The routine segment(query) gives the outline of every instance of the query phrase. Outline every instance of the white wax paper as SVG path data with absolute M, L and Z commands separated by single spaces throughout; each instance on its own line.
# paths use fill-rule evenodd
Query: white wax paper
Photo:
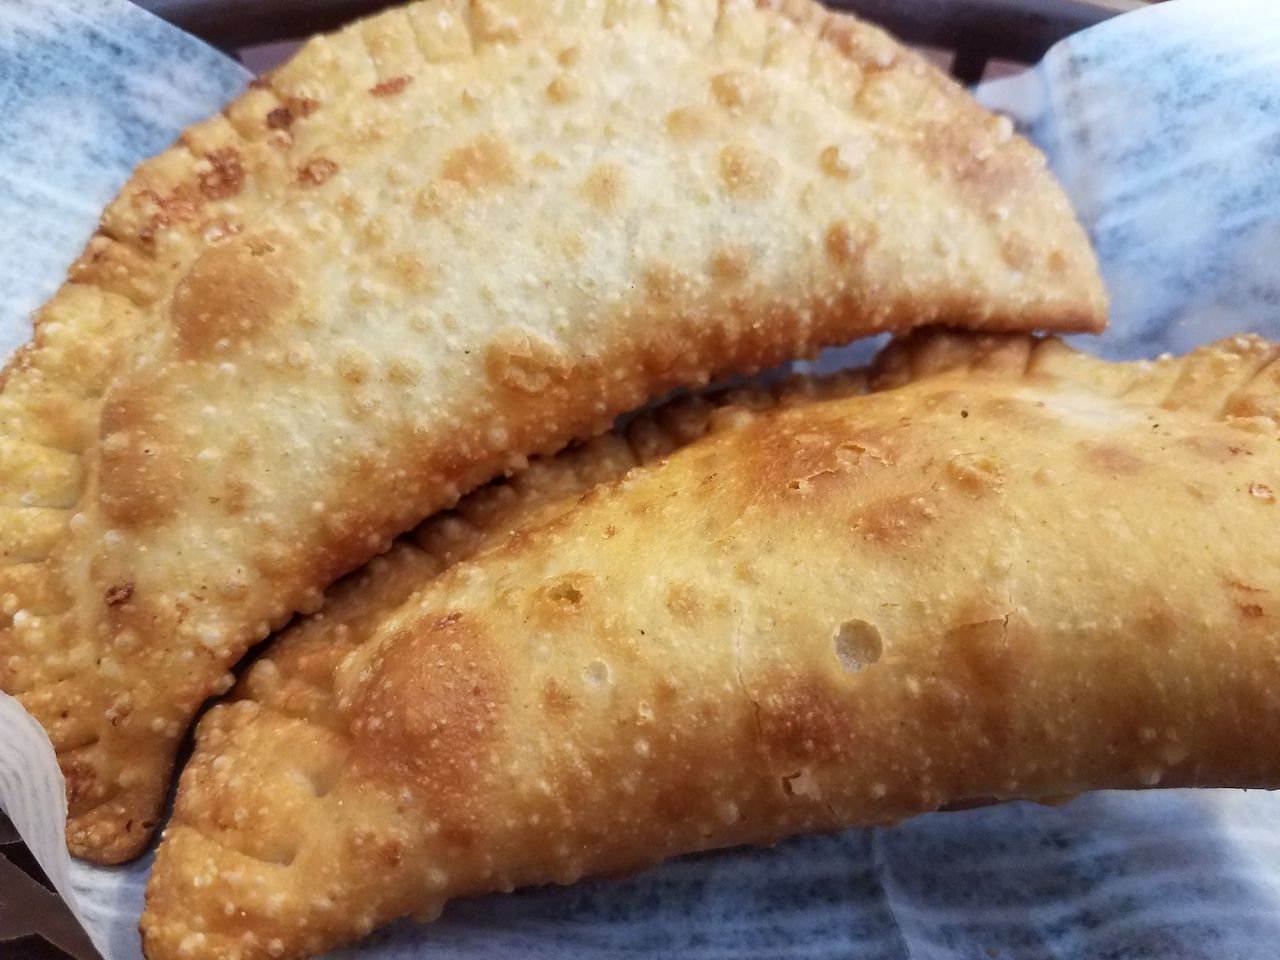
M 1280 7 L 1272 0 L 1179 0 L 1113 20 L 1054 47 L 1034 72 L 984 85 L 978 96 L 989 107 L 1010 113 L 1051 158 L 1053 168 L 1094 237 L 1111 300 L 1112 327 L 1103 338 L 1075 338 L 1076 346 L 1117 358 L 1145 357 L 1164 351 L 1182 352 L 1204 342 L 1246 330 L 1277 334 L 1280 312 L 1280 74 Z
M 30 337 L 26 317 L 55 291 L 96 225 L 100 213 L 139 161 L 166 148 L 183 128 L 210 115 L 241 90 L 250 75 L 227 57 L 124 0 L 0 0 L 0 358 Z
M 763 957 L 916 960 L 1096 958 L 1171 960 L 1211 957 L 1258 960 L 1280 954 L 1280 797 L 1253 791 L 1180 791 L 1090 794 L 1058 808 L 1021 804 L 921 817 L 897 827 L 791 840 L 767 851 L 741 850 L 686 857 L 623 882 L 591 882 L 457 902 L 433 925 L 398 924 L 337 955 L 364 960 L 435 958 Z M 1077 338 L 1082 349 L 1122 358 L 1187 348 L 1242 329 L 1280 335 L 1280 33 L 1280 15 L 1268 0 L 1177 0 L 1109 22 L 1058 45 L 1035 71 L 979 89 L 984 103 L 1007 112 L 1045 150 L 1097 245 L 1113 301 L 1113 327 L 1101 338 Z M 0 90 L 27 121 L 0 120 L 0 347 L 26 338 L 22 314 L 47 296 L 131 164 L 163 146 L 185 123 L 213 110 L 243 81 L 238 67 L 130 10 L 124 0 L 93 0 L 74 15 L 44 0 L 27 9 L 0 3 Z M 62 841 L 65 807 L 52 747 L 14 701 L 0 694 L 0 802 L 109 960 L 137 960 L 136 927 L 149 860 L 110 870 L 70 861 Z M 864 346 L 828 355 L 823 367 L 867 352 Z M 40 105 L 41 90 L 72 92 Z M 42 227 L 22 230 L 23 218 L 38 214 Z M 44 37 L 30 48 L 18 39 Z

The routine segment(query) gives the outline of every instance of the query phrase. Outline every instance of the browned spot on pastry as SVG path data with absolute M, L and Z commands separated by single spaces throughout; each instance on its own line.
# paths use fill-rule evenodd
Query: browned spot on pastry
M 1070 260 L 1063 250 L 1059 249 L 1055 249 L 1049 253 L 1046 262 L 1047 266 L 1052 274 L 1060 277 L 1065 275 L 1069 271 L 1070 265 Z
M 126 603 L 130 600 L 133 594 L 134 588 L 132 583 L 126 582 L 109 587 L 105 594 L 105 603 L 109 606 L 115 606 Z
M 553 579 L 542 585 L 536 592 L 536 600 L 544 610 L 557 614 L 577 612 L 586 599 L 585 587 L 587 579 L 586 575 L 567 574 Z
M 748 475 L 754 478 L 755 495 L 766 497 L 809 495 L 824 488 L 827 483 L 838 483 L 842 474 L 880 469 L 893 464 L 899 454 L 892 429 L 808 416 L 797 425 L 794 418 L 766 417 L 746 425 L 736 433 L 746 460 L 753 465 Z
M 851 746 L 858 724 L 856 701 L 852 703 L 847 695 L 832 689 L 824 679 L 800 676 L 791 678 L 770 685 L 770 689 L 758 699 L 757 717 L 761 742 L 773 762 L 806 761 L 828 762 L 843 757 Z
M 1180 616 L 1171 606 L 1162 593 L 1150 593 L 1142 596 L 1133 606 L 1136 626 L 1132 635 L 1158 649 L 1168 643 L 1170 637 L 1175 635 L 1179 628 Z
M 288 108 L 284 106 L 273 108 L 266 116 L 266 124 L 269 129 L 278 130 L 286 130 L 290 128 L 294 121 L 294 115 Z
M 423 186 L 416 194 L 414 200 L 414 208 L 416 213 L 425 217 L 434 217 L 439 216 L 447 210 L 451 204 L 461 193 L 461 189 L 455 182 L 447 181 L 443 183 L 429 183 Z
M 1181 445 L 1199 455 L 1215 462 L 1224 462 L 1242 455 L 1252 455 L 1252 451 L 1241 437 L 1228 440 L 1218 436 L 1200 436 L 1194 435 L 1178 439 Z
M 304 186 L 319 186 L 331 178 L 338 171 L 338 165 L 332 160 L 322 157 L 315 157 L 306 162 L 298 171 L 298 182 Z
M 286 266 L 287 260 L 273 243 L 258 238 L 242 236 L 223 244 L 206 248 L 177 286 L 170 307 L 170 315 L 183 355 L 194 358 L 205 358 L 230 345 L 253 340 L 275 324 L 294 297 L 296 285 Z
M 60 757 L 59 762 L 66 784 L 68 808 L 73 815 L 78 811 L 91 808 L 104 797 L 106 792 L 98 777 L 96 769 L 91 761 L 76 756 L 72 757 Z
M 578 63 L 581 57 L 581 52 L 579 48 L 575 46 L 563 48 L 557 55 L 556 58 L 558 64 L 564 67 L 571 67 Z
M 666 605 L 673 617 L 678 622 L 688 624 L 695 623 L 702 606 L 698 592 L 691 584 L 676 582 L 669 584 L 666 593 Z
M 437 277 L 436 272 L 422 256 L 413 253 L 401 252 L 393 257 L 391 263 L 391 273 L 396 282 L 404 289 L 417 294 L 428 293 L 435 288 Z
M 963 413 L 972 414 L 975 407 L 985 416 L 1007 423 L 1017 425 L 1019 429 L 1028 429 L 1047 428 L 1057 425 L 1051 415 L 1046 412 L 1044 407 L 1024 399 L 1015 397 L 995 397 L 986 399 L 974 404 L 971 398 L 956 394 L 951 397 L 959 403 L 958 410 Z
M 925 496 L 917 493 L 892 496 L 867 504 L 851 518 L 852 527 L 866 540 L 873 543 L 894 546 L 909 543 L 937 518 L 938 513 Z
M 1264 616 L 1267 612 L 1260 602 L 1268 595 L 1266 590 L 1244 582 L 1236 577 L 1229 576 L 1224 578 L 1224 583 L 1228 590 L 1234 593 L 1233 600 L 1240 613 L 1247 618 L 1256 618 Z
M 469 144 L 454 149 L 446 155 L 442 168 L 442 175 L 445 179 L 459 184 L 468 190 L 475 191 L 508 185 L 515 180 L 515 162 L 508 147 L 492 137 L 482 137 Z
M 946 649 L 951 659 L 963 674 L 969 687 L 981 698 L 988 695 L 1002 696 L 1008 694 L 1027 670 L 1033 651 L 1032 637 L 1024 621 L 1012 614 L 999 618 L 959 624 L 947 631 Z
M 423 616 L 402 626 L 384 643 L 370 665 L 370 673 L 358 688 L 352 714 L 353 764 L 357 776 L 375 780 L 392 780 L 421 791 L 428 796 L 462 796 L 481 774 L 484 759 L 501 734 L 498 717 L 507 697 L 508 683 L 491 642 L 474 620 L 455 613 L 440 617 Z
M 694 139 L 706 134 L 710 128 L 712 120 L 705 109 L 697 106 L 686 106 L 674 110 L 669 113 L 666 120 L 666 126 L 669 136 L 676 140 L 685 141 Z
M 1033 266 L 1036 261 L 1040 244 L 1021 234 L 1011 234 L 1003 237 L 1000 242 L 1000 246 L 1002 257 L 1005 263 L 1016 270 L 1025 270 Z
M 940 121 L 924 127 L 920 142 L 920 154 L 937 169 L 949 175 L 962 196 L 987 213 L 1002 200 L 1019 193 L 1031 172 L 1026 162 L 1012 162 L 1008 155 L 997 152 L 982 129 L 974 125 Z
M 257 447 L 254 438 L 246 433 L 240 433 L 231 445 L 232 456 L 236 462 L 249 462 L 255 457 Z
M 893 41 L 883 34 L 866 30 L 856 21 L 848 18 L 840 19 L 833 18 L 824 22 L 822 29 L 823 39 L 847 56 L 851 62 L 850 67 L 868 76 L 888 72 L 898 66 L 904 53 Z
M 183 184 L 167 194 L 161 194 L 148 188 L 129 195 L 132 204 L 141 211 L 147 223 L 139 229 L 139 240 L 146 244 L 154 242 L 156 233 L 179 223 L 189 223 L 197 219 L 201 210 L 201 199 L 197 189 L 188 184 Z
M 923 678 L 916 678 L 907 690 L 908 696 L 917 701 L 925 723 L 934 728 L 949 729 L 951 725 L 965 719 L 972 724 L 976 719 L 968 708 L 969 695 L 959 675 L 934 673 Z
M 336 197 L 336 207 L 346 220 L 356 220 L 365 216 L 365 209 L 352 190 L 344 188 Z
M 681 698 L 681 693 L 677 682 L 669 678 L 664 678 L 657 681 L 652 691 L 652 701 L 662 708 L 669 708 L 678 702 Z
M 624 169 L 616 163 L 602 163 L 594 166 L 588 173 L 582 185 L 583 194 L 591 205 L 601 212 L 613 211 L 620 205 L 625 191 L 626 177 Z
M 685 824 L 702 814 L 707 802 L 705 792 L 693 786 L 684 778 L 664 776 L 666 768 L 659 764 L 654 764 L 654 772 L 668 782 L 661 783 L 654 792 L 652 803 L 652 814 L 657 820 L 675 824 Z
M 569 713 L 574 705 L 573 697 L 565 688 L 554 679 L 549 679 L 543 686 L 541 693 L 541 701 L 544 711 L 552 716 L 561 717 Z
M 572 372 L 564 356 L 552 345 L 521 331 L 504 331 L 496 336 L 485 349 L 484 362 L 487 376 L 496 384 L 508 389 L 527 394 L 537 394 L 555 383 L 565 382 Z
M 874 242 L 876 230 L 874 224 L 856 228 L 847 222 L 841 220 L 831 225 L 826 234 L 825 247 L 828 257 L 842 266 L 849 266 L 859 261 Z
M 739 283 L 747 278 L 750 272 L 752 258 L 750 249 L 739 245 L 730 245 L 721 248 L 714 252 L 709 262 L 709 273 L 716 282 L 727 285 Z
M 953 707 L 982 725 L 985 735 L 997 741 L 1009 736 L 1007 700 L 1017 696 L 1024 677 L 1028 675 L 1035 652 L 1034 637 L 1026 623 L 1016 615 L 1010 614 L 1003 617 L 959 624 L 947 631 L 941 653 L 942 664 L 937 674 L 948 679 L 949 696 L 931 698 L 929 705 L 947 714 Z
M 368 90 L 373 96 L 382 97 L 392 96 L 400 93 L 412 82 L 413 77 L 409 75 L 399 75 L 380 82 Z
M 586 251 L 586 243 L 581 234 L 570 229 L 557 234 L 557 245 L 568 261 L 581 258 Z
M 737 198 L 754 200 L 763 199 L 771 193 L 780 175 L 781 168 L 776 160 L 752 147 L 741 145 L 729 145 L 720 151 L 719 166 L 721 179 L 726 189 Z
M 997 458 L 981 454 L 961 455 L 954 456 L 947 461 L 946 472 L 957 488 L 973 496 L 982 496 L 997 491 L 1003 483 L 1003 466 Z
M 218 502 L 227 513 L 234 516 L 242 514 L 246 509 L 253 491 L 252 485 L 240 476 L 230 476 L 227 481 Z
M 1249 494 L 1256 499 L 1268 505 L 1273 504 L 1277 501 L 1274 491 L 1269 485 L 1258 482 L 1249 483 L 1248 490 Z
M 131 246 L 98 235 L 91 238 L 81 256 L 69 269 L 68 278 L 73 282 L 93 284 L 110 291 L 117 292 L 137 302 L 149 301 L 153 295 L 151 284 L 142 278 L 148 260 L 141 251 Z M 229 223 L 221 222 L 214 227 L 228 233 L 234 232 Z M 4 384 L 5 374 L 0 373 L 0 390 Z
M 481 0 L 470 7 L 470 17 L 472 33 L 478 44 L 515 44 L 524 39 L 521 32 L 523 10 L 519 7 L 509 8 L 504 5 Z
M 231 146 L 206 154 L 204 159 L 209 165 L 209 169 L 201 171 L 198 178 L 200 193 L 209 200 L 224 199 L 238 194 L 244 186 L 245 172 L 240 154 Z
M 547 97 L 554 103 L 562 104 L 570 102 L 578 96 L 579 90 L 579 84 L 569 75 L 562 74 L 553 78 L 548 84 L 546 88 Z
M 387 227 L 385 218 L 374 216 L 369 216 L 358 223 L 355 228 L 360 238 L 364 240 L 368 248 L 373 249 L 381 246 L 387 238 Z
M 662 263 L 650 267 L 643 273 L 643 286 L 648 299 L 653 303 L 661 306 L 674 302 L 687 283 L 686 278 L 674 267 Z
M 1280 394 L 1270 388 L 1248 392 L 1239 391 L 1228 400 L 1224 407 L 1223 414 L 1234 417 L 1247 418 L 1260 418 L 1270 421 L 1274 424 L 1280 424 Z M 1276 371 L 1268 378 L 1280 385 L 1280 362 L 1273 361 L 1273 366 L 1266 369 Z M 1255 383 L 1263 382 L 1267 376 L 1264 372 L 1255 378 Z
M 764 107 L 767 102 L 767 91 L 759 77 L 746 71 L 726 71 L 713 77 L 710 82 L 711 95 L 719 105 L 730 111 Z
M 1112 475 L 1125 476 L 1132 476 L 1143 472 L 1147 465 L 1145 461 L 1130 450 L 1116 444 L 1105 443 L 1091 444 L 1083 444 L 1085 460 L 1089 463 Z
M 900 456 L 899 441 L 892 429 L 862 426 L 851 436 L 840 439 L 837 451 L 837 459 L 843 464 L 855 463 L 862 468 L 874 466 L 893 466 Z
M 292 96 L 287 99 L 287 105 L 292 114 L 296 117 L 306 117 L 313 113 L 320 105 L 318 100 L 312 98 L 301 96 Z
M 852 152 L 851 148 L 831 145 L 823 149 L 819 156 L 819 164 L 824 173 L 833 178 L 842 179 L 848 178 L 854 171 L 851 159 Z
M 1248 593 L 1262 593 L 1266 592 L 1263 588 L 1257 587 L 1243 582 L 1233 577 L 1225 577 L 1224 582 L 1228 587 Z
M 100 443 L 100 483 L 99 498 L 105 515 L 111 523 L 124 527 L 139 526 L 157 523 L 172 515 L 181 489 L 178 463 L 173 456 L 163 429 L 163 418 L 158 415 L 145 391 L 141 389 L 127 390 L 119 389 L 108 394 L 103 406 L 101 418 L 102 439 Z

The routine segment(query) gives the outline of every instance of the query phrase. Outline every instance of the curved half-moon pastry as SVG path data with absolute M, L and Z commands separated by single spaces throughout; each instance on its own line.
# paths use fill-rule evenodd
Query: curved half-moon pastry
M 431 917 L 452 897 L 632 870 L 681 853 L 860 824 L 886 823 L 971 797 L 1040 798 L 1091 789 L 1185 785 L 1280 787 L 1280 574 L 1275 543 L 1280 477 L 1280 346 L 1246 336 L 1156 363 L 1110 364 L 1077 354 L 1057 341 L 929 334 L 898 343 L 879 362 L 872 394 L 757 413 L 588 494 L 575 506 L 442 573 L 394 614 L 361 622 L 335 675 L 309 680 L 314 696 L 287 693 L 303 660 L 282 660 L 247 682 L 248 699 L 214 708 L 202 724 L 154 870 L 141 930 L 151 959 L 303 957 L 403 915 Z
M 298 57 L 139 171 L 111 206 L 66 286 L 39 315 L 36 339 L 6 370 L 0 404 L 0 688 L 16 694 L 49 731 L 68 781 L 72 852 L 107 862 L 138 852 L 155 823 L 179 739 L 198 704 L 230 683 L 228 666 L 296 611 L 314 610 L 327 583 L 388 547 L 391 538 L 522 459 L 607 427 L 614 415 L 674 386 L 773 363 L 866 333 L 936 321 L 989 329 L 1099 329 L 1104 301 L 1089 246 L 1037 152 L 951 82 L 875 29 L 806 2 L 434 0 L 391 11 L 309 44 Z

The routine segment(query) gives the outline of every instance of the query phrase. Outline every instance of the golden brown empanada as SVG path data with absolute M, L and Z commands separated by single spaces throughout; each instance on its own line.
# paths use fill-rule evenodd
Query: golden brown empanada
M 69 783 L 71 850 L 101 862 L 123 859 L 143 847 L 161 805 L 176 745 L 197 705 L 230 682 L 227 670 L 251 644 L 299 610 L 314 611 L 328 582 L 387 547 L 391 538 L 496 474 L 607 426 L 615 414 L 671 387 L 730 370 L 751 370 L 868 332 L 939 320 L 988 329 L 1099 329 L 1105 304 L 1088 244 L 1037 152 L 936 71 L 874 29 L 807 3 L 442 0 L 397 9 L 310 43 L 296 59 L 134 174 L 60 292 L 39 316 L 36 340 L 6 369 L 0 415 L 0 681 L 48 728 Z
M 570 510 L 588 489 L 621 477 L 635 466 L 654 461 L 716 429 L 734 428 L 761 410 L 865 392 L 865 376 L 859 370 L 819 379 L 797 377 L 771 389 L 751 385 L 706 396 L 688 396 L 636 417 L 623 430 L 600 435 L 551 457 L 534 458 L 525 469 L 467 495 L 453 510 L 435 516 L 358 571 L 342 579 L 327 592 L 323 609 L 282 632 L 247 670 L 232 694 L 233 705 L 216 705 L 201 728 L 202 745 L 210 742 L 207 731 L 238 728 L 250 718 L 257 733 L 294 738 L 298 756 L 316 758 L 330 737 L 343 735 L 344 724 L 333 691 L 336 669 L 345 656 L 368 641 L 383 620 L 449 566 L 503 543 L 525 528 L 548 522 Z M 233 823 L 241 853 L 276 861 L 287 859 L 300 817 L 307 815 L 316 792 L 297 780 L 297 768 L 282 779 L 257 776 L 255 770 L 282 772 L 276 750 L 246 749 L 247 739 L 228 740 L 221 733 L 212 735 L 219 748 L 198 751 L 187 781 L 213 777 L 212 795 L 237 776 L 232 808 L 196 806 L 193 813 L 209 836 Z M 198 786 L 183 793 L 199 798 L 207 792 Z M 259 795 L 239 792 L 260 786 L 270 791 Z
M 201 726 L 155 866 L 141 929 L 150 959 L 296 957 L 326 949 L 401 915 L 432 917 L 449 898 L 635 869 L 676 854 L 858 824 L 887 823 L 969 797 L 1036 798 L 1093 789 L 1185 785 L 1280 787 L 1280 565 L 1276 565 L 1276 493 L 1280 488 L 1280 347 L 1246 336 L 1156 363 L 1112 364 L 1079 355 L 1055 340 L 925 333 L 891 347 L 878 363 L 874 394 L 758 413 L 587 495 L 576 506 L 445 572 L 390 617 L 364 619 L 349 635 L 338 674 L 305 670 L 305 640 L 280 645 L 303 653 L 250 675 L 247 700 L 214 708 Z

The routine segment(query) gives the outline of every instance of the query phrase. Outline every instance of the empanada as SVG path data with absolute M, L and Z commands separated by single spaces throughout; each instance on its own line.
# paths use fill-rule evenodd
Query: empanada
M 392 616 L 361 622 L 329 690 L 328 663 L 296 698 L 285 675 L 250 680 L 251 701 L 216 707 L 202 724 L 155 867 L 141 929 L 150 959 L 296 957 L 322 950 L 399 916 L 433 917 L 449 898 L 635 869 L 681 853 L 859 824 L 886 823 L 968 798 L 1042 798 L 1092 789 L 1188 785 L 1280 787 L 1280 576 L 1275 539 L 1280 470 L 1280 346 L 1246 336 L 1156 363 L 1112 364 L 1079 355 L 1056 340 L 926 333 L 889 348 L 872 381 L 881 392 L 759 413 L 587 494 L 575 507 L 440 575 Z M 304 675 L 300 658 L 271 669 Z
M 390 539 L 488 478 L 607 426 L 615 414 L 671 387 L 727 371 L 754 369 L 868 332 L 939 320 L 988 329 L 1099 329 L 1105 304 L 1089 245 L 1037 152 L 940 74 L 876 30 L 808 3 L 438 0 L 392 11 L 310 43 L 297 58 L 138 172 L 114 203 L 66 286 L 41 313 L 36 341 L 9 366 L 0 406 L 0 681 L 49 729 L 69 784 L 71 850 L 101 862 L 123 859 L 143 847 L 161 806 L 177 743 L 197 705 L 229 683 L 228 666 L 296 611 L 314 611 L 328 582 L 387 547 Z

